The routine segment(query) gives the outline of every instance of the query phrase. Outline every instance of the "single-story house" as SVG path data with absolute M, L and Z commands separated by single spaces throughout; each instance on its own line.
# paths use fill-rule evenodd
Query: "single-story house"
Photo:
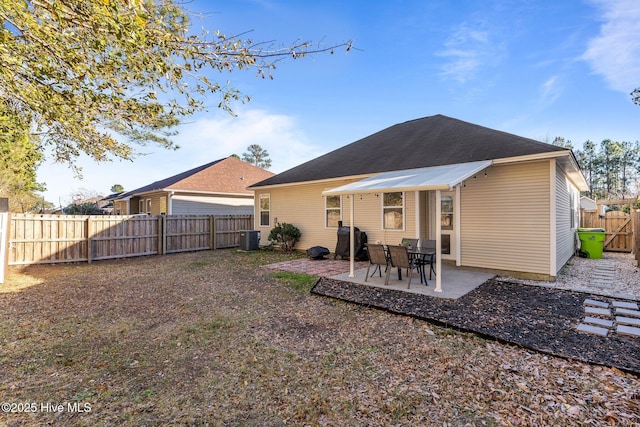
M 114 202 L 114 213 L 123 215 L 144 213 L 154 215 L 254 215 L 254 191 L 247 190 L 247 186 L 273 176 L 273 173 L 243 161 L 235 157 L 229 156 L 206 164 L 118 195 Z
M 338 222 L 348 226 L 352 224 L 367 233 L 369 243 L 379 241 L 385 244 L 399 244 L 403 237 L 437 240 L 438 244 L 437 259 L 460 266 L 484 268 L 520 277 L 552 279 L 575 252 L 575 230 L 579 224 L 580 191 L 587 191 L 587 183 L 571 150 L 440 115 L 435 115 L 395 125 L 250 186 L 255 193 L 255 228 L 261 231 L 261 244 L 266 244 L 269 231 L 277 222 L 293 224 L 301 230 L 301 239 L 296 247 L 303 250 L 318 245 L 332 249 L 336 246 Z

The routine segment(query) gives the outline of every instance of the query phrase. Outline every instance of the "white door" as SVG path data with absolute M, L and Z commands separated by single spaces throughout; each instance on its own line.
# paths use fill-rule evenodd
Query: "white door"
M 440 222 L 441 232 L 441 241 L 442 259 L 456 259 L 456 238 L 457 234 L 456 225 L 457 221 L 456 214 L 457 213 L 455 192 L 441 192 L 441 218 Z
M 458 218 L 455 217 L 459 214 L 457 213 L 456 191 L 441 191 L 441 214 L 439 220 L 435 217 L 436 208 L 435 210 L 435 191 L 431 191 L 429 199 L 430 211 L 430 217 L 435 219 L 435 221 L 430 221 L 429 234 L 434 240 L 437 230 L 435 227 L 440 227 L 441 237 L 441 243 L 442 259 L 456 260 L 457 252 L 457 230 Z

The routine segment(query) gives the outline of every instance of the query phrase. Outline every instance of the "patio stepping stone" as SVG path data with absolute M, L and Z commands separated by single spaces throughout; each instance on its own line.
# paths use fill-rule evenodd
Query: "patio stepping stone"
M 597 307 L 585 306 L 585 313 L 587 314 L 594 315 L 611 316 L 611 312 L 609 308 L 601 308 Z
M 616 329 L 617 334 L 629 335 L 635 337 L 640 337 L 640 329 L 639 327 L 635 327 L 623 325 L 618 325 Z
M 613 327 L 614 322 L 612 321 L 614 320 L 610 320 L 599 318 L 586 316 L 583 322 L 589 324 L 605 327 L 609 328 Z
M 612 301 L 612 306 L 616 308 L 621 308 L 633 310 L 638 310 L 639 308 L 637 303 L 633 302 L 616 301 Z
M 608 282 L 593 282 L 589 285 L 596 288 L 607 289 L 612 288 L 612 285 Z
M 589 306 L 603 308 L 608 308 L 609 306 L 609 304 L 605 302 L 601 301 L 594 300 L 590 299 L 586 299 L 584 302 L 585 307 L 586 306 Z
M 583 303 L 585 313 L 585 317 L 577 327 L 578 331 L 605 337 L 612 333 L 634 337 L 640 337 L 640 311 L 636 302 L 618 301 L 615 300 L 610 303 L 591 299 L 585 299 Z M 612 314 L 612 308 L 615 314 Z
M 624 315 L 628 317 L 633 317 L 640 318 L 640 311 L 636 310 L 632 310 L 623 308 L 616 308 L 615 311 L 616 315 Z
M 640 327 L 640 319 L 638 318 L 625 317 L 621 316 L 616 316 L 616 323 L 620 325 L 624 325 L 635 326 Z
M 583 323 L 580 323 L 577 328 L 578 331 L 585 332 L 601 336 L 607 336 L 609 332 L 609 328 L 606 328 L 587 324 Z M 640 327 L 639 330 L 640 332 Z
M 596 269 L 592 275 L 592 279 L 589 285 L 593 287 L 602 288 L 612 288 L 612 283 L 615 278 L 615 266 L 612 260 L 604 259 L 598 263 Z

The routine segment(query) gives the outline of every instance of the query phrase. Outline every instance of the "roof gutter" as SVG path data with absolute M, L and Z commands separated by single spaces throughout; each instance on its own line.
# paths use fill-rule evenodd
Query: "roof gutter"
M 348 176 L 342 176 L 330 178 L 321 179 L 309 181 L 299 181 L 293 182 L 259 186 L 250 186 L 246 188 L 253 191 L 259 190 L 276 188 L 286 186 L 286 187 L 293 186 L 309 185 L 327 183 L 333 183 L 334 184 L 336 180 L 343 180 L 347 181 L 354 180 L 359 180 L 367 178 L 373 176 L 377 175 L 381 172 L 372 172 L 372 173 L 356 175 Z
M 524 162 L 528 161 L 543 160 L 555 158 L 564 157 L 571 153 L 570 149 L 565 151 L 556 151 L 537 154 L 533 154 L 529 155 L 505 158 L 493 159 L 493 164 L 496 165 L 502 164 Z

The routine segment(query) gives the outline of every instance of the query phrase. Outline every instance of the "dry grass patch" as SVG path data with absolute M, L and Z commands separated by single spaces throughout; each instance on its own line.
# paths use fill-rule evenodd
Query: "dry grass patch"
M 310 276 L 274 273 L 259 266 L 297 256 L 264 251 L 249 253 L 227 250 L 74 265 L 39 266 L 12 273 L 0 296 L 0 379 L 0 395 L 19 412 L 0 414 L 0 425 L 212 425 L 217 426 L 348 425 L 639 425 L 640 380 L 615 370 L 553 358 L 399 316 L 308 294 L 316 278 Z M 64 412 L 46 412 L 41 404 L 64 404 Z M 68 411 L 72 409 L 87 404 L 90 412 Z M 24 407 L 36 403 L 36 412 L 24 413 Z

